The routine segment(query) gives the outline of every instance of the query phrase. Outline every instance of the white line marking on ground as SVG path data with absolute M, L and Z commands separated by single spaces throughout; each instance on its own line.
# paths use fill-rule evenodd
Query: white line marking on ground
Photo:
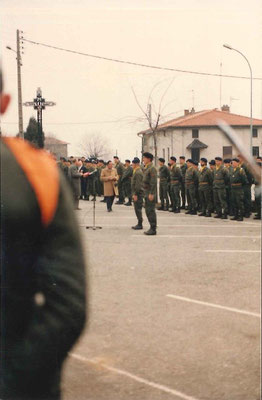
M 203 250 L 206 252 L 219 252 L 236 253 L 261 253 L 261 250 Z
M 201 225 L 190 225 L 186 224 L 180 225 L 174 225 L 160 224 L 160 227 L 170 227 L 175 228 L 180 227 L 184 228 L 193 227 L 200 228 L 198 227 L 209 228 L 222 228 L 220 229 L 229 228 L 235 228 L 239 229 L 240 228 L 247 229 L 247 227 L 246 226 L 232 225 L 211 225 L 213 224 L 207 225 L 209 224 Z M 102 226 L 107 227 L 131 227 L 130 225 L 126 224 L 117 224 L 119 225 L 113 224 L 105 224 Z M 252 229 L 252 227 L 255 228 L 260 229 L 260 226 L 251 226 Z
M 261 318 L 261 315 L 257 313 L 247 311 L 229 307 L 219 305 L 212 303 L 200 301 L 185 297 L 169 294 L 165 296 L 167 296 L 168 297 L 188 302 L 202 305 L 212 307 L 221 309 L 229 311 L 247 315 L 252 316 L 259 318 Z
M 260 239 L 260 236 L 244 236 L 240 235 L 236 236 L 230 235 L 231 236 L 225 235 L 165 235 L 159 234 L 155 237 L 172 238 L 245 238 L 256 239 Z M 141 235 L 135 235 L 134 233 L 133 237 L 141 237 Z M 143 237 L 145 237 L 144 235 Z
M 121 369 L 115 368 L 105 364 L 102 364 L 98 361 L 94 359 L 90 359 L 79 355 L 74 353 L 68 353 L 71 357 L 83 362 L 90 363 L 96 365 L 102 366 L 105 369 L 111 372 L 113 372 L 131 379 L 146 385 L 175 396 L 179 397 L 184 400 L 198 400 L 197 398 L 190 396 L 187 395 L 179 391 L 173 389 L 167 386 L 155 383 L 155 382 L 145 379 L 133 374 Z

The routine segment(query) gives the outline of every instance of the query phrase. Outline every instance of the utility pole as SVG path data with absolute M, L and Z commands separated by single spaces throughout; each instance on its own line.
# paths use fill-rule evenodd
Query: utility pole
M 37 115 L 38 131 L 39 137 L 42 136 L 42 110 L 44 110 L 46 106 L 55 106 L 56 104 L 55 102 L 49 101 L 44 101 L 46 100 L 42 97 L 42 93 L 41 88 L 38 88 L 36 94 L 36 98 L 32 101 L 34 102 L 26 102 L 22 104 L 25 106 L 33 106 L 36 111 L 37 109 Z
M 17 73 L 18 93 L 18 109 L 19 129 L 19 136 L 24 139 L 23 124 L 23 119 L 22 100 L 22 93 L 21 74 L 21 69 L 22 63 L 20 47 L 20 32 L 21 31 L 17 30 Z

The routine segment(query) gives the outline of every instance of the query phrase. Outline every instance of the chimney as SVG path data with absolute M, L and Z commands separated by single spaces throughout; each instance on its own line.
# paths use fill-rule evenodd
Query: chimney
M 185 117 L 187 115 L 189 115 L 189 110 L 187 108 L 185 111 L 184 109 L 184 113 Z
M 193 106 L 190 113 L 193 114 L 195 113 L 195 110 Z
M 228 105 L 224 105 L 221 107 L 221 111 L 230 113 L 230 107 Z

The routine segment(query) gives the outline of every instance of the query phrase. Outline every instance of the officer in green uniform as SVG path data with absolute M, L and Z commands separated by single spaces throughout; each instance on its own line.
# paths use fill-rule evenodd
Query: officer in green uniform
M 185 177 L 185 181 L 186 193 L 188 205 L 188 210 L 185 214 L 197 215 L 197 211 L 196 190 L 196 183 L 198 180 L 198 174 L 195 168 L 194 167 L 194 162 L 191 158 L 186 161 L 187 163 L 187 168 Z
M 180 213 L 180 206 L 181 202 L 180 195 L 180 190 L 182 179 L 182 174 L 180 168 L 177 166 L 176 161 L 176 157 L 172 156 L 170 160 L 171 167 L 170 174 L 171 194 L 173 203 L 173 207 L 171 211 L 172 212 L 176 213 Z
M 214 178 L 214 171 L 216 167 L 215 160 L 212 159 L 213 160 L 210 160 L 209 165 L 212 175 L 213 180 Z M 213 188 L 213 184 L 211 190 L 211 197 L 212 207 L 212 211 L 210 212 L 214 212 L 215 211 L 214 202 Z
M 135 213 L 138 221 L 137 225 L 132 227 L 132 229 L 136 230 L 140 230 L 144 228 L 142 224 L 143 220 L 142 216 L 143 198 L 143 173 L 140 167 L 140 162 L 139 158 L 135 157 L 132 162 L 133 169 L 133 173 L 131 181 L 131 186 L 132 196 L 134 204 Z
M 261 193 L 262 187 L 260 183 L 256 180 L 255 181 L 255 199 L 256 209 L 256 213 L 253 219 L 257 220 L 261 220 L 261 206 L 262 208 L 261 199 Z M 257 164 L 261 169 L 262 164 L 261 162 L 257 162 Z
M 233 170 L 230 176 L 231 189 L 234 213 L 234 217 L 230 219 L 232 220 L 243 221 L 244 209 L 244 195 L 243 186 L 247 184 L 247 178 L 244 169 L 240 167 L 238 158 L 233 158 L 232 163 Z
M 222 165 L 222 158 L 220 157 L 216 157 L 215 159 L 216 167 L 214 170 L 213 191 L 214 197 L 214 203 L 217 214 L 214 218 L 218 218 L 227 219 L 228 212 L 228 208 L 226 200 L 226 185 L 228 184 L 229 180 L 229 173 L 227 169 Z
M 150 235 L 156 235 L 156 231 L 157 221 L 155 207 L 156 200 L 157 178 L 157 171 L 152 162 L 153 160 L 153 155 L 146 151 L 143 155 L 143 162 L 145 166 L 144 170 L 143 181 L 143 187 L 145 203 L 145 209 L 146 215 L 150 224 L 150 229 L 143 234 Z
M 168 191 L 168 183 L 170 180 L 170 173 L 168 168 L 165 164 L 165 160 L 164 158 L 160 158 L 158 159 L 159 163 L 159 180 L 160 178 L 159 190 L 161 205 L 158 209 L 159 210 L 168 211 L 169 206 Z
M 233 206 L 232 196 L 231 189 L 231 185 L 230 181 L 229 181 L 226 186 L 226 200 L 227 202 L 229 215 L 232 216 L 234 215 Z M 224 159 L 223 164 L 224 162 L 224 167 L 227 168 L 227 169 L 229 173 L 229 178 L 233 171 L 232 162 L 232 160 L 230 159 Z
M 123 205 L 130 206 L 132 205 L 132 200 L 131 181 L 133 173 L 133 170 L 131 165 L 130 160 L 125 160 L 125 164 L 124 171 L 122 177 L 121 183 L 123 188 L 124 198 L 124 200 L 126 196 L 128 198 L 128 202 Z
M 243 169 L 245 172 L 247 179 L 247 183 L 243 186 L 244 196 L 244 217 L 249 218 L 252 213 L 252 208 L 251 191 L 251 187 L 254 182 L 254 178 L 252 174 L 249 169 L 248 164 L 244 163 L 244 159 L 241 155 L 237 155 L 240 161 L 240 165 Z
M 180 169 L 182 174 L 181 189 L 181 196 L 182 204 L 181 209 L 185 209 L 186 205 L 186 196 L 185 181 L 185 177 L 187 166 L 186 161 L 185 163 L 185 158 L 184 156 L 180 156 L 179 159 L 180 165 Z
M 117 182 L 118 188 L 119 198 L 117 202 L 114 204 L 123 204 L 124 202 L 124 196 L 123 191 L 122 178 L 124 171 L 124 166 L 120 161 L 118 156 L 114 156 L 114 163 L 115 163 L 114 167 L 116 168 L 118 176 L 118 184 Z
M 201 216 L 211 217 L 212 205 L 211 198 L 211 194 L 213 182 L 213 178 L 211 170 L 207 167 L 207 159 L 205 158 L 201 158 L 200 162 L 201 166 L 201 168 L 199 172 L 199 197 L 200 199 L 201 213 L 198 215 Z
M 168 192 L 170 207 L 170 211 L 172 211 L 173 207 L 173 202 L 171 190 L 171 184 L 170 179 L 171 165 L 172 167 L 171 163 L 168 163 L 169 176 L 168 187 Z
M 198 191 L 199 185 L 199 165 L 198 161 L 195 161 L 194 159 L 194 169 L 196 170 L 197 174 L 197 178 L 198 178 L 195 182 L 195 189 L 196 197 L 197 207 L 197 211 L 200 211 L 200 205 L 199 190 Z

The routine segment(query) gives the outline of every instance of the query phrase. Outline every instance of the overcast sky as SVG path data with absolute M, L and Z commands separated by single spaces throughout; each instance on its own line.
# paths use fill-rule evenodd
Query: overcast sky
M 223 43 L 228 43 L 245 54 L 251 64 L 254 77 L 262 77 L 262 4 L 261 0 L 120 0 L 44 0 L 1 0 L 1 55 L 6 84 L 6 90 L 12 94 L 12 103 L 8 112 L 1 122 L 3 132 L 14 136 L 18 131 L 16 66 L 15 53 L 6 49 L 6 44 L 16 49 L 16 29 L 22 30 L 26 39 L 100 56 L 171 68 L 203 72 L 219 73 L 222 62 L 222 74 L 249 76 L 248 65 L 240 55 L 223 47 Z M 183 114 L 183 110 L 194 106 L 196 111 L 220 107 L 220 78 L 145 68 L 121 64 L 68 53 L 23 42 L 24 49 L 22 73 L 23 101 L 31 101 L 35 96 L 37 87 L 41 87 L 45 99 L 57 102 L 57 106 L 44 110 L 43 119 L 44 131 L 70 143 L 69 153 L 80 155 L 78 144 L 85 135 L 99 134 L 109 140 L 113 156 L 117 149 L 120 158 L 129 158 L 141 152 L 141 142 L 136 133 L 147 128 L 146 122 L 137 120 L 142 114 L 133 96 L 132 86 L 141 105 L 145 110 L 151 90 L 158 83 L 151 95 L 154 106 L 158 110 L 161 98 L 169 85 L 173 82 L 165 96 L 161 108 L 162 122 Z M 250 80 L 222 78 L 222 104 L 229 104 L 233 113 L 250 116 Z M 262 80 L 253 80 L 253 116 L 262 119 Z M 25 130 L 30 116 L 35 115 L 35 110 L 24 107 L 23 112 Z

